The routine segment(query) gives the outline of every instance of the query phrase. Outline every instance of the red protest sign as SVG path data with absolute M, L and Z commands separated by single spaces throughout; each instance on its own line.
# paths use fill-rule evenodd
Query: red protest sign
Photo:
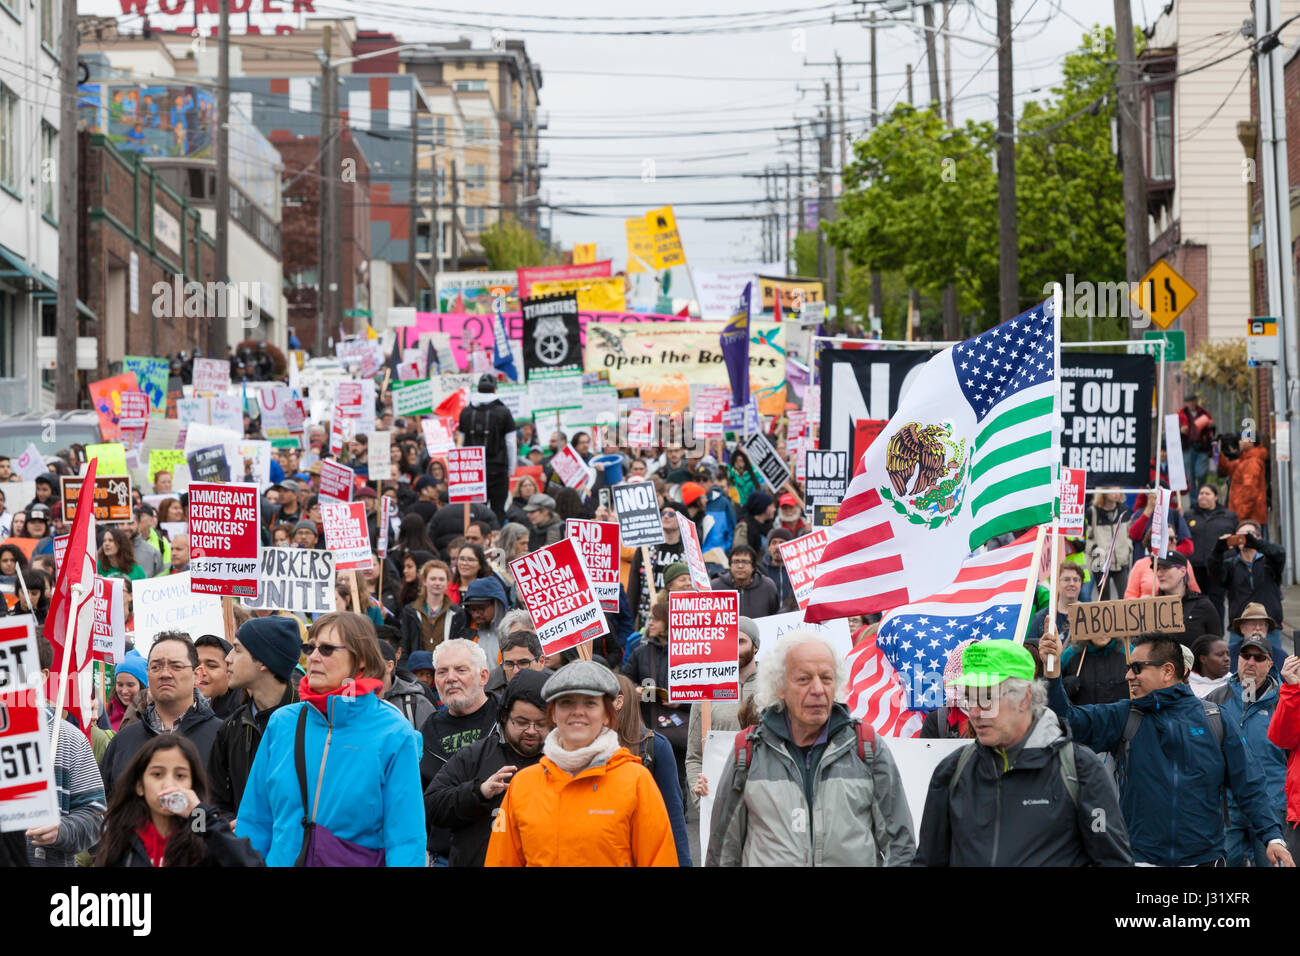
M 320 497 L 346 502 L 351 501 L 354 481 L 354 470 L 329 459 L 321 463 L 320 483 L 319 492 Z
M 861 468 L 864 453 L 887 424 L 887 420 L 859 419 L 854 421 L 855 426 L 853 448 L 854 461 L 853 473 L 855 477 Z
M 738 635 L 739 601 L 737 591 L 680 592 L 669 592 L 668 677 L 669 703 L 700 701 L 738 701 L 739 697 Z
M 724 433 L 724 416 L 730 405 L 730 393 L 728 389 L 705 391 L 698 395 L 694 403 L 694 420 L 693 435 L 696 439 L 721 438 Z
M 259 490 L 257 484 L 193 483 L 189 485 L 189 516 L 191 593 L 241 597 L 257 597 L 260 572 Z
M 619 526 L 617 522 L 602 522 L 571 518 L 566 521 L 566 536 L 573 541 L 582 559 L 593 588 L 604 610 L 617 613 L 619 607 L 620 573 Z
M 56 575 L 63 565 L 64 558 L 68 545 L 70 535 L 63 535 L 53 539 L 53 552 L 55 560 L 55 567 Z
M 321 511 L 327 549 L 335 554 L 335 571 L 358 570 L 368 570 L 372 564 L 368 526 L 363 502 L 337 502 L 322 504 Z
M 565 538 L 555 544 L 539 549 L 512 561 L 510 567 L 521 601 L 528 609 L 543 648 L 549 656 L 609 633 L 603 612 L 572 540 Z
M 628 443 L 629 447 L 652 447 L 655 443 L 655 413 L 653 409 L 645 408 L 636 408 L 628 411 L 627 417 Z
M 122 443 L 128 447 L 137 447 L 143 442 L 146 436 L 149 423 L 150 405 L 148 396 L 143 391 L 124 391 L 119 394 L 120 405 L 119 430 Z
M 810 533 L 780 544 L 779 549 L 800 610 L 806 608 L 811 594 L 821 556 L 829 539 L 829 531 L 825 528 L 820 528 Z
M 421 425 L 425 442 L 428 452 L 431 456 L 444 455 L 456 446 L 451 432 L 444 421 L 437 418 L 429 417 L 421 420 Z
M 570 445 L 566 445 L 551 460 L 551 466 L 555 473 L 566 486 L 572 488 L 580 488 L 585 485 L 588 479 L 588 469 L 581 457 Z
M 60 818 L 50 750 L 50 733 L 45 714 L 45 702 L 35 637 L 34 620 L 30 615 L 5 618 L 0 627 L 0 689 L 4 692 L 0 705 L 0 763 L 0 832 L 59 825 Z
M 692 585 L 696 590 L 708 590 L 712 587 L 699 541 L 694 521 L 679 512 L 674 512 L 683 545 L 683 554 L 690 573 Z
M 92 659 L 111 664 L 120 662 L 125 651 L 124 586 L 124 578 L 107 578 L 96 576 L 94 580 L 93 601 L 92 648 Z
M 1060 495 L 1061 500 L 1059 529 L 1062 533 L 1080 535 L 1084 534 L 1084 526 L 1086 506 L 1086 470 L 1082 469 L 1062 468 Z
M 446 455 L 448 497 L 449 503 L 461 503 L 486 502 L 485 446 L 466 446 L 452 449 Z

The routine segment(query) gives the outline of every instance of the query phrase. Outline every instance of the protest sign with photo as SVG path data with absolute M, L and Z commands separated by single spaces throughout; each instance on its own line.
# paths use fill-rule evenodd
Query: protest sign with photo
M 791 478 L 789 470 L 765 435 L 760 432 L 745 436 L 740 441 L 752 468 L 760 473 L 764 480 L 773 491 L 779 491 Z
M 225 446 L 215 445 L 197 449 L 186 456 L 192 481 L 213 483 L 218 482 L 228 482 L 230 478 L 229 460 Z
M 237 597 L 256 596 L 259 571 L 260 523 L 260 496 L 257 486 L 252 484 L 215 484 L 192 482 L 189 487 L 189 521 L 191 586 L 196 593 Z
M 1146 633 L 1182 634 L 1185 629 L 1182 599 L 1177 595 L 1122 600 L 1078 602 L 1069 610 L 1069 639 L 1076 643 L 1100 636 L 1123 639 Z
M 261 557 L 261 574 L 258 593 L 255 597 L 242 597 L 240 603 L 245 607 L 257 610 L 279 610 L 312 615 L 336 611 L 336 593 L 334 588 L 335 566 L 335 555 L 328 550 L 288 547 L 262 548 Z
M 848 452 L 841 450 L 820 450 L 808 448 L 805 452 L 806 482 L 806 499 L 810 505 L 836 505 L 843 501 L 846 496 L 850 476 Z
M 94 580 L 93 596 L 92 659 L 110 664 L 120 663 L 125 650 L 124 580 L 119 577 L 108 578 L 96 576 Z
M 448 499 L 449 503 L 482 503 L 487 501 L 486 483 L 485 446 L 466 446 L 451 449 L 446 456 Z
M 588 467 L 581 457 L 571 445 L 565 445 L 551 460 L 551 467 L 564 485 L 571 488 L 582 488 L 587 482 L 590 474 Z
M 37 648 L 34 618 L 29 615 L 5 617 L 0 626 L 0 788 L 0 832 L 60 825 L 60 811 L 50 748 L 51 741 Z
M 132 512 L 131 479 L 123 476 L 102 476 L 97 474 L 95 478 L 94 500 L 95 504 L 95 521 L 102 523 L 120 523 L 130 520 Z M 77 501 L 83 481 L 81 477 L 61 476 L 62 513 L 64 522 L 69 524 L 76 518 Z
M 582 561 L 572 540 L 565 538 L 554 544 L 537 550 L 511 561 L 510 567 L 521 601 L 529 612 L 539 640 L 546 654 L 553 655 L 608 633 L 608 627 L 601 605 L 592 588 Z
M 132 581 L 132 599 L 135 648 L 146 656 L 155 636 L 163 631 L 178 630 L 188 634 L 199 635 L 208 633 L 225 636 L 225 626 L 221 598 L 214 594 L 192 592 L 191 571 Z
M 806 608 L 812 591 L 822 553 L 829 539 L 829 531 L 823 527 L 809 533 L 783 543 L 779 547 L 784 565 L 800 609 Z
M 336 570 L 368 570 L 372 564 L 367 518 L 363 502 L 326 503 L 321 506 L 322 522 L 324 528 L 326 548 L 335 554 Z
M 323 499 L 327 498 L 336 501 L 348 502 L 352 499 L 353 482 L 354 474 L 353 469 L 332 460 L 324 460 L 321 464 L 319 491 L 319 496 Z
M 569 518 L 565 524 L 566 536 L 573 541 L 581 556 L 591 584 L 604 610 L 616 613 L 619 608 L 620 570 L 619 525 L 615 522 L 602 522 L 573 518 Z
M 678 511 L 673 512 L 677 524 L 683 546 L 683 556 L 687 565 L 693 587 L 698 590 L 710 590 L 711 584 L 694 521 Z
M 738 637 L 739 593 L 732 590 L 702 593 L 686 591 L 669 592 L 668 681 L 669 703 L 700 701 L 739 701 Z
M 612 490 L 614 510 L 619 523 L 621 542 L 624 547 L 638 547 L 663 543 L 664 539 L 661 515 L 654 486 L 649 480 L 615 485 Z
M 1062 468 L 1060 496 L 1061 502 L 1059 528 L 1062 533 L 1077 535 L 1084 534 L 1085 513 L 1087 505 L 1085 493 L 1086 483 L 1086 471 L 1082 469 Z

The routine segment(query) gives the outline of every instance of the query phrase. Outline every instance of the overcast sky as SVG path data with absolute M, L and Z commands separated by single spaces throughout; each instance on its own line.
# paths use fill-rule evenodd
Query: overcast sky
M 576 0 L 484 0 L 471 6 L 451 0 L 383 0 L 363 4 L 347 0 L 317 0 L 318 15 L 355 15 L 361 28 L 393 32 L 403 41 L 471 38 L 476 46 L 488 46 L 494 26 L 509 38 L 525 39 L 530 57 L 543 70 L 542 107 L 551 120 L 541 139 L 551 161 L 543 173 L 543 193 L 552 204 L 632 204 L 584 211 L 596 216 L 553 213 L 554 234 L 561 244 L 596 241 L 601 258 L 612 256 L 619 268 L 625 258 L 624 219 L 655 206 L 674 204 L 690 264 L 706 268 L 759 259 L 762 227 L 758 221 L 705 222 L 701 217 L 747 215 L 765 211 L 763 180 L 739 178 L 669 179 L 674 174 L 730 174 L 797 165 L 793 129 L 777 130 L 814 117 L 827 78 L 834 98 L 834 66 L 817 65 L 844 58 L 846 126 L 856 136 L 868 125 L 870 101 L 869 32 L 862 23 L 846 22 L 887 6 L 904 9 L 894 17 L 913 18 L 918 27 L 896 26 L 878 31 L 879 104 L 882 112 L 906 99 L 905 71 L 913 65 L 916 102 L 929 97 L 920 11 L 908 14 L 905 3 L 855 3 L 850 0 L 798 0 L 786 10 L 778 0 L 685 0 L 580 2 Z M 1101 0 L 1017 0 L 1012 11 L 1016 101 L 1044 97 L 1059 79 L 1062 56 L 1076 47 L 1086 26 L 1113 23 L 1113 4 Z M 952 76 L 956 120 L 993 118 L 996 99 L 995 0 L 961 1 L 950 12 Z M 1162 8 L 1159 1 L 1133 0 L 1134 23 L 1147 26 Z M 80 0 L 81 11 L 119 15 L 120 0 Z M 712 31 L 685 35 L 591 35 L 598 31 Z M 158 26 L 185 26 L 191 16 L 152 19 Z M 573 176 L 626 175 L 632 179 L 579 181 Z M 816 154 L 805 140 L 804 167 L 812 170 Z M 287 16 L 254 18 L 254 22 L 294 22 Z M 640 181 L 651 162 L 657 180 Z M 726 200 L 730 205 L 685 205 Z M 648 15 L 663 19 L 608 19 Z M 123 29 L 139 29 L 133 17 Z

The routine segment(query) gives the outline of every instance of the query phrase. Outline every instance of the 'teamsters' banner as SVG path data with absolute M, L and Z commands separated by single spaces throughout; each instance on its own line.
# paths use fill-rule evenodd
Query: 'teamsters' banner
M 1064 424 L 1061 439 L 1065 467 L 1087 470 L 1090 487 L 1115 486 L 1133 488 L 1145 487 L 1150 483 L 1152 396 L 1154 377 L 1154 359 L 1150 356 L 1112 355 L 1063 355 L 1061 361 L 1061 412 Z
M 254 484 L 214 484 L 190 483 L 189 488 L 189 518 L 191 587 L 195 593 L 240 597 L 256 596 L 260 566 L 258 558 L 260 539 L 258 486 Z
M 703 701 L 739 701 L 738 630 L 739 608 L 738 591 L 686 592 L 669 592 L 668 677 L 669 703 Z
M 593 590 L 582 561 L 572 540 L 566 538 L 554 544 L 532 552 L 511 562 L 510 569 L 523 604 L 528 609 L 544 651 L 550 656 L 593 639 L 609 632 L 600 603 Z

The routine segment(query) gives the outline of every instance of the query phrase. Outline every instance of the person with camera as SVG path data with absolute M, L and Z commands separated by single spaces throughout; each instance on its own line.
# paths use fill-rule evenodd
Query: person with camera
M 1235 665 L 1241 632 L 1237 628 L 1238 621 L 1244 617 L 1246 606 L 1254 604 L 1261 605 L 1265 613 L 1255 617 L 1269 620 L 1269 640 L 1273 650 L 1273 661 L 1283 660 L 1280 625 L 1283 616 L 1281 583 L 1287 555 L 1284 546 L 1264 541 L 1261 534 L 1261 526 L 1253 521 L 1243 519 L 1235 534 L 1220 536 L 1213 553 L 1214 563 L 1226 593 L 1230 619 L 1234 622 L 1235 633 L 1229 636 L 1230 652 Z
M 1237 454 L 1232 457 L 1226 443 L 1218 468 L 1219 475 L 1230 478 L 1228 508 L 1236 513 L 1241 521 L 1252 521 L 1262 528 L 1267 524 L 1267 499 L 1268 451 L 1256 443 L 1252 434 L 1243 433 L 1237 443 Z

